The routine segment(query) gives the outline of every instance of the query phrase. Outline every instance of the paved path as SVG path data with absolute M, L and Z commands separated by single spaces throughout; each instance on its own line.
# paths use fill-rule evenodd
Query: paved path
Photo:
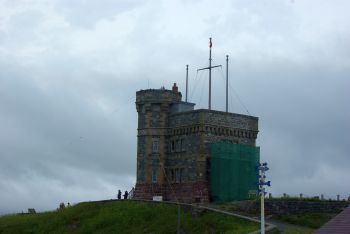
M 278 230 L 282 233 L 285 233 L 286 231 L 291 229 L 296 230 L 307 231 L 311 232 L 313 230 L 305 227 L 292 224 L 284 222 L 277 220 L 271 219 L 267 219 L 267 223 L 268 222 L 276 226 Z
M 350 234 L 350 206 L 343 211 L 321 227 L 321 228 L 315 231 L 314 234 Z

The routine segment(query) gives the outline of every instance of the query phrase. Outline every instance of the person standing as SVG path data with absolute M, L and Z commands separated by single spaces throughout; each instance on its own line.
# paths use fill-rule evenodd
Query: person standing
M 127 199 L 128 197 L 128 191 L 125 191 L 124 195 L 124 199 Z
M 121 190 L 118 190 L 118 194 L 117 197 L 119 201 L 121 198 L 121 194 L 122 196 Z

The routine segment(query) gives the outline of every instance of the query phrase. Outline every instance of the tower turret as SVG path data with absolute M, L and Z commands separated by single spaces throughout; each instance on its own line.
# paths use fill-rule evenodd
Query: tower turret
M 166 90 L 166 88 L 141 90 L 136 93 L 136 106 L 138 114 L 138 128 L 137 151 L 137 181 L 136 188 L 137 190 L 135 196 L 144 198 L 157 195 L 162 196 L 163 186 L 165 181 L 164 172 L 164 166 L 167 149 L 166 139 L 168 132 L 168 128 L 169 116 L 172 104 L 181 102 L 182 95 L 178 90 L 175 83 L 172 90 Z

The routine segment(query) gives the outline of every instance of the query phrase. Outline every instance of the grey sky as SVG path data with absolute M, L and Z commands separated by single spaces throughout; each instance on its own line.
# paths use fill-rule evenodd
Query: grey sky
M 235 93 L 231 92 L 229 111 L 246 114 L 245 109 L 237 98 L 237 94 L 252 115 L 260 117 L 260 132 L 258 136 L 262 160 L 270 162 L 271 171 L 268 175 L 272 182 L 271 193 L 281 193 L 316 195 L 323 193 L 328 197 L 350 196 L 350 160 L 348 151 L 350 123 L 349 93 L 350 81 L 350 3 L 345 0 L 328 1 L 324 0 L 255 0 L 199 1 L 109 1 L 40 1 L 0 0 L 0 213 L 17 212 L 32 207 L 43 210 L 56 208 L 61 201 L 70 202 L 114 198 L 118 188 L 129 189 L 135 184 L 136 150 L 136 124 L 135 93 L 138 89 L 169 87 L 176 81 L 184 95 L 185 64 L 190 64 L 190 100 L 197 103 L 197 108 L 207 106 L 207 73 L 196 74 L 196 69 L 207 65 L 208 37 L 213 36 L 213 56 L 215 64 L 225 64 L 225 55 L 230 54 L 230 81 Z M 219 69 L 213 72 L 213 109 L 224 110 L 224 70 Z

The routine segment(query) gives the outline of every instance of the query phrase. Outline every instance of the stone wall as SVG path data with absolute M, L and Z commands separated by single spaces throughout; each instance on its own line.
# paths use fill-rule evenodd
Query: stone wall
M 218 142 L 227 142 L 255 146 L 258 130 L 258 118 L 250 116 L 217 111 L 200 109 L 181 113 L 169 114 L 169 144 L 181 140 L 185 143 L 185 147 L 182 152 L 176 153 L 170 151 L 168 154 L 167 166 L 171 167 L 174 162 L 185 168 L 192 167 L 192 172 L 186 169 L 186 178 L 190 178 L 190 180 L 205 181 L 209 182 L 210 174 L 209 176 L 210 170 L 208 163 L 210 160 L 210 144 Z
M 265 211 L 266 215 L 278 215 L 297 214 L 301 214 L 306 212 L 325 213 L 339 213 L 345 208 L 350 205 L 349 202 L 341 201 L 293 201 L 265 200 Z M 237 202 L 233 203 L 234 209 L 240 211 L 247 213 L 259 215 L 260 213 L 260 201 L 244 201 L 242 202 Z
M 258 118 L 256 117 L 231 113 L 210 110 L 201 109 L 187 112 L 171 114 L 169 117 L 169 127 L 171 127 L 171 134 L 175 135 L 178 134 L 186 134 L 194 132 L 198 132 L 205 135 L 204 143 L 210 143 L 222 141 L 229 141 L 227 142 L 242 144 L 255 146 L 258 130 Z
M 158 184 L 150 184 L 146 183 L 140 184 L 136 184 L 134 199 L 139 199 L 152 200 L 154 196 L 163 196 L 163 201 L 176 201 L 188 203 L 205 203 L 209 202 L 208 184 L 205 182 L 186 182 L 182 183 Z

